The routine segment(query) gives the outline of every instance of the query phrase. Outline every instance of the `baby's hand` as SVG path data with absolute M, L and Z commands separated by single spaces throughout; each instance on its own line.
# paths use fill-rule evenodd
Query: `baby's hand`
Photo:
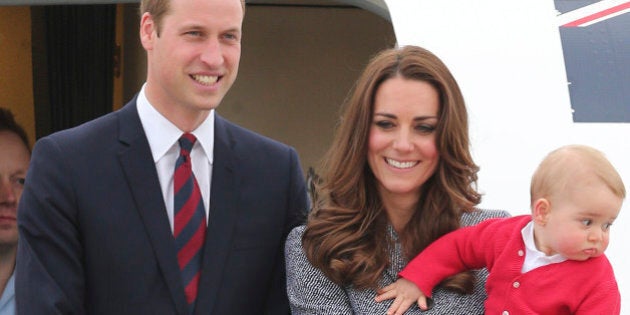
M 375 298 L 376 303 L 391 299 L 395 300 L 387 311 L 386 315 L 401 315 L 405 313 L 414 302 L 416 302 L 421 310 L 426 310 L 428 309 L 426 297 L 414 283 L 401 277 L 395 282 L 377 291 L 377 295 Z

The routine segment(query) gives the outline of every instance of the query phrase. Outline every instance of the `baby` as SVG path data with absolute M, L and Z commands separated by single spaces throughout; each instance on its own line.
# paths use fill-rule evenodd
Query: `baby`
M 568 145 L 551 152 L 541 163 L 531 179 L 531 214 L 509 218 L 487 220 L 475 226 L 463 228 L 445 235 L 430 245 L 408 264 L 400 273 L 401 278 L 394 283 L 379 290 L 376 298 L 378 302 L 389 299 L 395 299 L 387 314 L 403 314 L 415 301 L 422 310 L 428 309 L 433 288 L 445 278 L 465 270 L 486 267 L 490 273 L 485 286 L 489 297 L 485 303 L 486 314 L 620 314 L 620 295 L 611 264 L 604 254 L 609 242 L 609 231 L 621 208 L 626 192 L 620 175 L 600 151 L 584 145 Z

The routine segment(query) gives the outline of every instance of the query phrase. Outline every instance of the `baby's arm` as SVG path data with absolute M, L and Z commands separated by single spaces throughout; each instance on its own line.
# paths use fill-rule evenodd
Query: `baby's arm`
M 391 299 L 394 299 L 394 301 L 388 310 L 386 315 L 403 315 L 415 301 L 417 303 L 421 310 L 427 310 L 428 308 L 426 295 L 412 282 L 403 278 L 400 278 L 395 282 L 377 291 L 377 295 L 375 298 L 376 302 L 380 302 Z

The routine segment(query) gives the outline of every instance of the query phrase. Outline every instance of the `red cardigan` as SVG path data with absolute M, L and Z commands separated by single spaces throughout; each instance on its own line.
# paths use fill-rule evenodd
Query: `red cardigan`
M 522 238 L 521 230 L 531 219 L 530 215 L 501 219 L 492 219 L 484 221 L 475 226 L 461 228 L 438 239 L 417 256 L 400 272 L 401 276 L 413 282 L 429 297 L 434 287 L 444 278 L 465 270 L 487 267 L 489 274 L 486 284 L 488 298 L 485 303 L 485 314 L 500 314 L 506 310 L 510 314 L 599 314 L 611 315 L 620 313 L 620 295 L 611 264 L 604 255 L 584 261 L 574 261 L 570 260 L 540 267 L 523 274 L 521 270 L 524 261 L 525 245 Z

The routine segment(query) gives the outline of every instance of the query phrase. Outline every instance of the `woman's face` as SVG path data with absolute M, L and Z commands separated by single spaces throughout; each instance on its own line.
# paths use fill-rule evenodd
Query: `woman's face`
M 439 161 L 439 155 L 436 145 L 436 127 L 438 122 L 439 100 L 438 94 L 435 88 L 427 82 L 407 79 L 400 77 L 395 77 L 385 80 L 378 89 L 375 96 L 374 113 L 370 128 L 367 161 L 377 181 L 377 186 L 383 199 L 391 198 L 410 197 L 418 199 L 421 187 L 434 173 Z

